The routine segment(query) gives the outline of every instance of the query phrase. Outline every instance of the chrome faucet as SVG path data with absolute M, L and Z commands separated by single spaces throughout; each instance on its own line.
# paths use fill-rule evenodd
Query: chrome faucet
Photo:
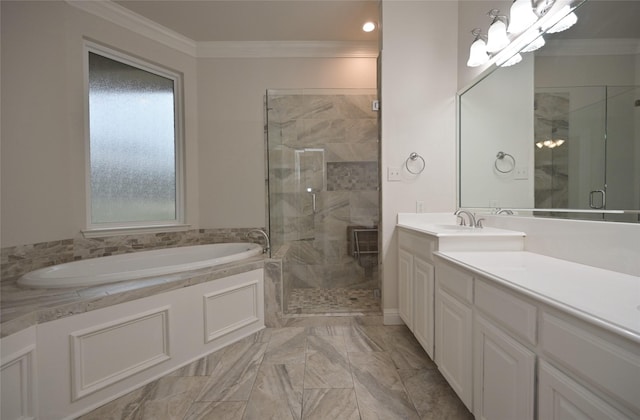
M 253 234 L 251 233 L 258 233 L 262 235 L 264 237 L 265 241 L 265 245 L 263 249 L 263 253 L 267 253 L 270 249 L 270 240 L 268 235 L 264 230 L 260 229 L 251 229 L 246 235 L 247 239 L 248 238 Z
M 498 209 L 496 212 L 497 215 L 502 214 L 512 215 L 514 214 L 513 211 L 512 211 L 508 209 Z
M 459 209 L 453 214 L 459 217 L 461 221 L 460 224 L 462 226 L 466 226 L 467 224 L 464 217 L 462 217 L 462 215 L 466 215 L 468 219 L 468 225 L 473 228 L 480 227 L 481 229 L 482 225 L 482 223 L 478 224 L 474 215 L 470 212 L 466 210 L 460 209 Z

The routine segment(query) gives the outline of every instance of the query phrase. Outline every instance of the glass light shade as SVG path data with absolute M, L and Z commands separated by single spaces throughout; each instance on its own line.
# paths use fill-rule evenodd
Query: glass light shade
M 538 16 L 534 13 L 531 0 L 515 0 L 511 7 L 510 12 L 508 31 L 510 33 L 519 33 L 525 30 L 538 20 Z
M 565 16 L 561 20 L 546 31 L 546 33 L 556 33 L 561 32 L 568 29 L 576 23 L 578 19 L 577 15 L 573 12 L 568 13 L 571 9 L 570 6 L 564 6 L 557 14 Z
M 492 53 L 498 52 L 509 44 L 510 42 L 507 35 L 506 24 L 500 20 L 496 20 L 488 29 L 488 33 L 487 52 Z
M 525 52 L 530 52 L 535 51 L 544 46 L 545 45 L 545 41 L 543 36 L 540 36 L 534 40 L 526 46 L 520 51 Z
M 486 63 L 489 59 L 489 55 L 487 54 L 487 50 L 485 41 L 481 39 L 476 39 L 472 44 L 470 48 L 469 58 L 467 62 L 467 67 L 476 67 Z
M 507 67 L 512 66 L 521 62 L 523 58 L 521 54 L 519 53 L 513 56 L 502 64 L 501 63 L 500 67 Z

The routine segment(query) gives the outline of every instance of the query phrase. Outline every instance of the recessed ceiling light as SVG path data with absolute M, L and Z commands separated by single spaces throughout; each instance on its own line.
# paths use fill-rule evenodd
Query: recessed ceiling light
M 376 27 L 375 23 L 371 22 L 367 22 L 363 25 L 362 30 L 366 32 L 370 32 L 374 31 Z

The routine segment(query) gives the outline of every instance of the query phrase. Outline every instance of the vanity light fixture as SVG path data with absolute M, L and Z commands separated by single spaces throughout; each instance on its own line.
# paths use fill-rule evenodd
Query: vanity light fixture
M 561 20 L 547 30 L 546 32 L 551 34 L 561 32 L 566 30 L 573 26 L 577 22 L 578 18 L 576 14 L 572 10 L 571 6 L 565 5 L 556 13 L 560 16 L 564 16 Z
M 486 53 L 490 59 L 482 62 L 484 58 L 480 53 L 484 39 L 478 37 L 471 46 L 467 66 L 474 67 L 490 62 L 500 66 L 507 66 L 516 64 L 522 60 L 521 52 L 533 52 L 546 44 L 542 34 L 546 32 L 553 33 L 568 29 L 577 22 L 577 15 L 572 11 L 575 7 L 575 0 L 514 0 L 511 9 L 511 18 L 501 15 L 499 9 L 493 9 L 487 13 L 492 18 L 492 22 L 487 32 L 486 43 Z M 508 39 L 510 34 L 513 39 Z
M 544 46 L 546 42 L 544 38 L 541 34 L 521 50 L 523 52 L 531 52 L 535 51 Z
M 475 27 L 471 32 L 474 36 L 474 41 L 471 45 L 470 49 L 469 58 L 467 62 L 467 67 L 476 67 L 486 63 L 490 58 L 487 52 L 487 47 L 486 43 L 482 37 L 481 33 L 481 29 Z
M 534 11 L 531 0 L 514 0 L 510 10 L 509 21 L 509 25 L 506 32 L 513 34 L 522 32 L 535 23 L 538 19 L 538 17 Z
M 373 22 L 369 21 L 363 24 L 362 29 L 365 32 L 371 32 L 375 30 L 376 26 L 377 25 Z
M 493 20 L 488 30 L 487 52 L 492 53 L 496 53 L 509 45 L 510 41 L 507 34 L 507 17 L 499 14 L 499 9 L 493 9 L 487 13 Z
M 521 54 L 517 53 L 500 65 L 500 67 L 508 67 L 512 66 L 521 62 L 523 58 Z

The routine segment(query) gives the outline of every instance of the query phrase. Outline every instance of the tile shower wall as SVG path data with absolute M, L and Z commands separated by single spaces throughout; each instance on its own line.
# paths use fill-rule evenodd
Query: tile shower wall
M 376 94 L 316 94 L 305 92 L 301 94 L 271 91 L 267 97 L 270 206 L 270 227 L 274 249 L 286 246 L 283 269 L 285 303 L 291 289 L 308 287 L 375 289 L 380 287 L 377 272 L 377 258 L 358 261 L 349 251 L 348 230 L 350 226 L 377 227 L 379 219 L 379 175 L 378 113 L 371 110 L 371 102 L 376 99 Z M 312 204 L 314 194 L 316 203 L 315 211 Z
M 79 234 L 76 238 L 18 246 L 6 247 L 1 249 L 0 274 L 3 280 L 19 276 L 35 269 L 76 260 L 163 248 L 216 243 L 225 242 L 247 242 L 246 233 L 253 228 L 236 228 L 232 229 L 203 229 L 180 232 L 149 234 L 127 235 L 88 239 Z M 261 242 L 261 238 L 250 238 L 251 241 Z

